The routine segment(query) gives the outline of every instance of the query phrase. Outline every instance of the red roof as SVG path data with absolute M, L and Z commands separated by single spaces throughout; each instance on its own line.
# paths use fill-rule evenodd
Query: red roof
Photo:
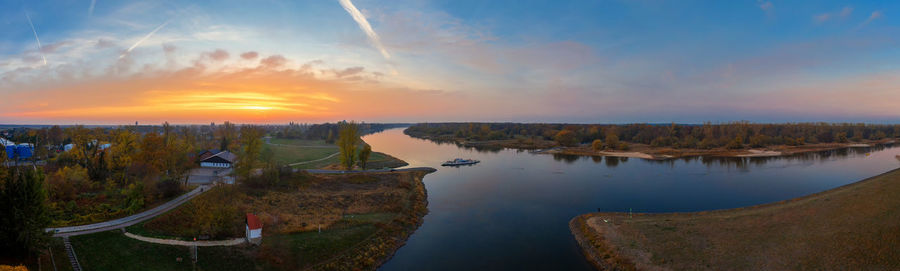
M 249 213 L 247 213 L 247 226 L 248 226 L 250 230 L 261 229 L 262 225 L 259 220 L 258 217 L 253 214 Z

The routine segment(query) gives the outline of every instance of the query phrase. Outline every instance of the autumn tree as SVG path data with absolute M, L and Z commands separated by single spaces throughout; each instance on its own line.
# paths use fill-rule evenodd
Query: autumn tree
M 242 147 L 238 157 L 238 160 L 235 166 L 235 174 L 247 181 L 251 176 L 253 169 L 257 167 L 262 147 L 262 132 L 259 128 L 251 126 L 242 126 L 240 130 L 240 140 L 242 143 Z
M 363 148 L 361 149 L 359 153 L 359 157 L 360 167 L 364 170 L 366 169 L 367 163 L 368 160 L 372 152 L 371 146 L 368 144 L 364 144 Z
M 618 147 L 619 143 L 619 139 L 617 135 L 612 133 L 611 133 L 606 136 L 606 144 L 607 148 L 611 148 L 614 149 Z
M 603 141 L 599 139 L 595 139 L 592 143 L 591 145 L 593 150 L 596 151 L 602 150 L 604 147 Z
M 575 133 L 573 131 L 569 130 L 563 130 L 559 132 L 554 136 L 554 140 L 558 143 L 563 146 L 575 146 L 577 142 L 576 141 Z
M 354 122 L 344 122 L 340 124 L 339 136 L 337 142 L 340 153 L 340 162 L 342 166 L 348 170 L 352 169 L 355 162 L 357 142 L 359 140 L 358 125 Z
M 127 170 L 132 164 L 138 152 L 138 136 L 127 129 L 119 129 L 114 132 L 112 145 L 108 150 L 109 153 L 108 166 L 111 172 L 112 178 L 120 185 L 125 185 L 127 182 Z

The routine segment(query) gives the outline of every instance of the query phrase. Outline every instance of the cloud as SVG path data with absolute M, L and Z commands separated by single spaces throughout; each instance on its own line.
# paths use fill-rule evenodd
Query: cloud
M 124 56 L 132 51 L 132 50 L 151 37 L 158 31 L 164 27 L 170 22 L 168 20 L 157 27 L 134 44 L 122 53 L 119 57 L 120 58 L 124 57 Z
M 342 77 L 355 75 L 364 71 L 364 67 L 350 67 L 342 70 L 338 70 L 334 71 L 335 75 L 336 76 L 340 78 Z
M 252 60 L 257 58 L 258 57 L 258 53 L 254 51 L 249 51 L 241 54 L 240 57 L 247 60 Z
M 229 56 L 230 56 L 228 52 L 222 49 L 217 49 L 216 51 L 210 52 L 205 53 L 204 55 L 210 59 L 219 62 L 223 61 L 229 58 Z
M 72 43 L 71 41 L 63 41 L 55 43 L 44 46 L 41 48 L 41 52 L 47 54 L 55 52 L 58 49 L 64 46 L 68 45 Z
M 116 45 L 115 42 L 112 41 L 107 39 L 101 38 L 96 41 L 96 45 L 94 45 L 98 48 L 108 48 L 112 47 Z
M 813 19 L 816 23 L 823 23 L 830 20 L 837 18 L 844 19 L 851 15 L 854 9 L 853 7 L 847 6 L 839 11 L 824 13 L 814 16 Z
M 26 11 L 25 15 L 33 33 L 37 44 L 38 46 L 38 50 L 41 51 L 41 57 L 43 61 L 43 65 L 47 65 L 47 62 L 46 57 L 43 52 L 42 46 L 37 34 L 34 26 L 30 17 Z
M 260 59 L 260 64 L 265 67 L 270 68 L 275 68 L 280 67 L 286 64 L 287 60 L 284 56 L 280 55 L 273 55 L 268 57 L 261 60 Z
M 94 7 L 95 9 L 96 0 L 91 0 L 88 12 L 88 16 L 92 16 L 93 15 Z
M 353 4 L 350 0 L 339 0 L 339 2 L 344 9 L 348 12 L 357 23 L 362 31 L 363 30 L 368 37 L 370 42 L 373 44 L 386 59 L 390 59 L 391 55 L 387 51 L 381 42 L 379 37 L 377 33 L 373 30 L 371 26 L 365 17 Z
M 774 10 L 774 6 L 772 2 L 771 1 L 757 0 L 757 3 L 758 7 L 768 15 L 771 16 Z
M 77 80 L 52 80 L 43 84 L 31 84 L 23 88 L 5 93 L 10 99 L 0 100 L 0 119 L 4 122 L 49 122 L 58 123 L 91 121 L 97 123 L 130 123 L 136 120 L 143 122 L 204 123 L 229 120 L 240 123 L 272 123 L 294 121 L 332 121 L 342 119 L 373 120 L 394 120 L 424 116 L 435 116 L 437 112 L 446 112 L 460 105 L 484 104 L 484 108 L 490 108 L 486 102 L 464 103 L 463 97 L 448 92 L 412 89 L 386 82 L 374 84 L 369 81 L 340 78 L 321 79 L 303 68 L 270 69 L 262 63 L 256 67 L 243 67 L 236 63 L 227 69 L 215 70 L 199 70 L 193 67 L 178 69 L 153 69 L 119 77 L 101 76 Z M 279 66 L 289 61 L 281 55 L 275 55 L 265 59 Z M 341 70 L 351 73 L 362 71 L 363 67 L 352 67 Z M 47 95 L 56 99 L 46 100 Z M 121 60 L 132 58 L 127 56 Z
M 857 27 L 857 28 L 861 28 L 865 26 L 874 21 L 883 17 L 883 13 L 880 11 L 873 11 L 868 18 Z
M 174 53 L 177 49 L 178 48 L 174 45 L 169 44 L 165 44 L 164 46 L 163 44 L 163 49 L 164 53 L 169 54 Z

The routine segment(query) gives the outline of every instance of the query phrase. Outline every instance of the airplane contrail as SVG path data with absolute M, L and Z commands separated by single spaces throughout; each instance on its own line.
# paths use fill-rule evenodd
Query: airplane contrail
M 96 2 L 96 0 L 91 0 L 90 6 L 89 9 L 89 16 L 92 16 Z
M 350 0 L 339 0 L 339 2 L 342 6 L 352 17 L 369 38 L 371 43 L 376 47 L 385 58 L 390 59 L 390 55 L 384 47 L 381 42 L 379 37 L 372 28 L 368 22 L 363 14 L 356 8 Z
M 44 65 L 47 65 L 47 61 L 45 56 L 42 50 L 42 46 L 35 29 L 31 19 L 27 12 L 25 12 L 25 15 L 33 32 L 35 38 L 39 49 L 38 51 L 41 55 L 43 62 Z
M 153 35 L 158 31 L 164 27 L 169 23 L 168 19 L 167 21 L 155 28 L 155 29 L 139 40 L 133 45 L 120 55 L 120 59 L 122 58 L 129 53 L 143 42 L 149 38 Z

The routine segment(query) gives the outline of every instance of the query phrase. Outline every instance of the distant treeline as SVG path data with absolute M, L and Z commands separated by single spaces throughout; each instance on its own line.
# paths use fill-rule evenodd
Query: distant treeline
M 311 124 L 303 124 L 291 123 L 285 126 L 269 126 L 269 133 L 275 137 L 282 138 L 302 139 L 315 140 L 321 139 L 333 144 L 339 134 L 339 130 L 341 122 L 337 123 Z M 407 124 L 392 124 L 370 123 L 359 123 L 358 126 L 360 136 L 380 132 L 387 129 L 410 126 Z
M 865 140 L 877 140 L 893 137 L 900 137 L 900 125 L 878 125 L 858 123 L 802 123 L 762 124 L 746 122 L 731 122 L 719 124 L 707 123 L 699 125 L 673 124 L 531 124 L 513 123 L 427 123 L 417 124 L 408 128 L 406 134 L 437 139 L 492 140 L 519 139 L 532 139 L 555 140 L 562 145 L 573 145 L 581 143 L 592 143 L 596 140 L 606 141 L 608 139 L 645 144 L 658 147 L 695 148 L 707 149 L 721 147 L 738 148 L 747 145 L 751 147 L 761 147 L 773 145 L 797 145 L 821 143 L 836 143 L 859 142 Z

